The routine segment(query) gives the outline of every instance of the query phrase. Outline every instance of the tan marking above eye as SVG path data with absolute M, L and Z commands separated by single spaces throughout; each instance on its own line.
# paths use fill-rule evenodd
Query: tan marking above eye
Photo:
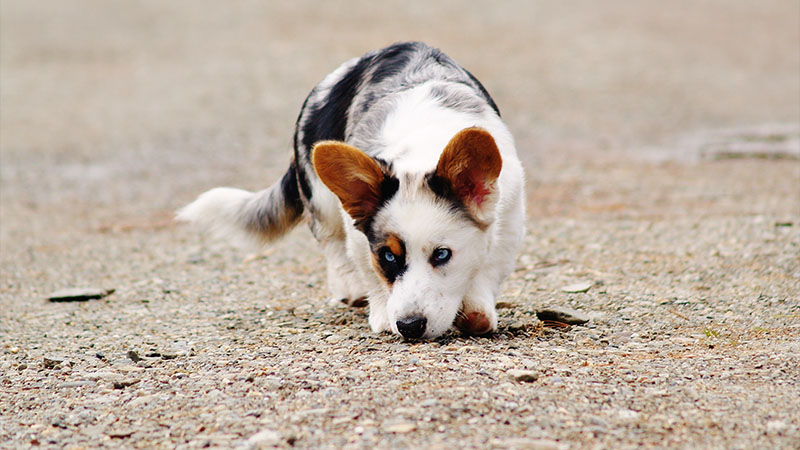
M 394 235 L 390 235 L 385 242 L 385 246 L 389 248 L 392 253 L 399 256 L 405 254 L 404 248 L 402 242 L 398 237 Z

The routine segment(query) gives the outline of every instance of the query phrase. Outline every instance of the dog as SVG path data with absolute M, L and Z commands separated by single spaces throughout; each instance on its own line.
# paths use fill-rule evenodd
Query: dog
M 346 61 L 316 85 L 305 100 L 296 123 L 293 158 L 285 175 L 270 187 L 257 193 L 223 186 L 210 190 L 177 212 L 177 220 L 196 223 L 218 235 L 265 244 L 283 235 L 305 218 L 326 257 L 328 286 L 334 301 L 352 305 L 369 303 L 369 327 L 375 332 L 391 331 L 408 339 L 435 339 L 455 325 L 463 332 L 477 336 L 497 331 L 496 301 L 502 280 L 511 272 L 524 232 L 524 175 L 511 134 L 500 117 L 499 109 L 482 84 L 469 72 L 439 50 L 419 42 L 403 42 Z

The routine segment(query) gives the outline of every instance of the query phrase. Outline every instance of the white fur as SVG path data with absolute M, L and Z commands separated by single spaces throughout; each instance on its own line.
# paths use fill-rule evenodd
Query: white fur
M 195 224 L 207 231 L 215 238 L 228 240 L 241 247 L 246 248 L 257 247 L 260 243 L 257 237 L 246 230 L 242 223 L 241 211 L 248 201 L 255 197 L 256 193 L 240 189 L 227 187 L 216 187 L 200 195 L 196 200 L 176 212 L 176 220 Z

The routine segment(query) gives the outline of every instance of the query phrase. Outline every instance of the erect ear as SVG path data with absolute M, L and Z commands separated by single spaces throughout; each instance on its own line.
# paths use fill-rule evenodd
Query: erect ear
M 502 159 L 494 139 L 489 132 L 481 128 L 474 127 L 464 129 L 459 132 L 450 140 L 440 157 L 435 174 L 441 180 L 446 180 L 445 185 L 449 184 L 449 194 L 459 199 L 478 222 L 487 226 L 492 220 L 492 214 L 497 198 L 496 185 L 502 166 Z
M 383 200 L 390 179 L 383 171 L 376 161 L 357 148 L 339 141 L 323 141 L 316 144 L 312 151 L 313 166 L 317 174 L 322 181 L 340 200 L 343 207 L 354 220 L 357 227 L 366 220 L 374 215 Z

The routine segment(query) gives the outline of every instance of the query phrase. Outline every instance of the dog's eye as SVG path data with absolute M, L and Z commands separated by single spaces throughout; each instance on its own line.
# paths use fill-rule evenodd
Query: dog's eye
M 431 264 L 435 266 L 441 265 L 447 262 L 451 258 L 452 254 L 451 250 L 447 248 L 437 248 L 433 253 L 431 257 Z
M 381 252 L 380 257 L 385 261 L 389 263 L 395 263 L 397 259 L 396 255 L 389 250 L 384 248 Z

